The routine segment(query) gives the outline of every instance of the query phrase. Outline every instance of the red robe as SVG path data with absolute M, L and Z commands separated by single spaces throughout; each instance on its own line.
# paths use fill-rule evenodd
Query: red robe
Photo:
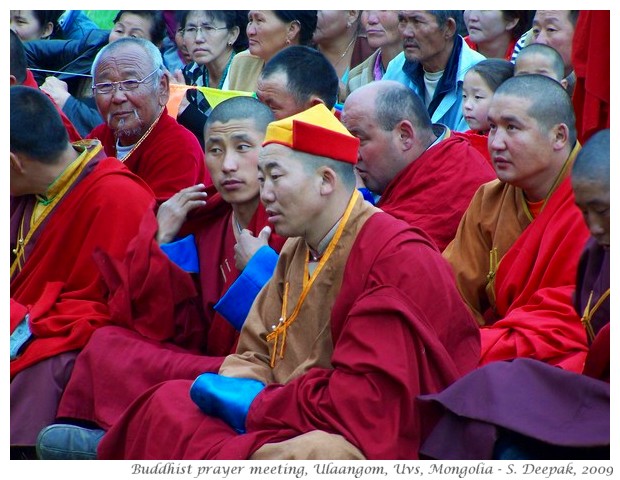
M 377 206 L 386 212 L 424 230 L 435 242 L 441 252 L 455 236 L 461 218 L 468 206 L 473 195 L 480 186 L 496 177 L 495 172 L 481 154 L 465 138 L 448 133 L 449 137 L 426 151 L 403 170 L 391 181 L 383 193 Z
M 381 213 L 376 213 L 367 220 L 355 241 L 346 262 L 342 284 L 331 312 L 331 337 L 333 341 L 332 368 L 314 367 L 286 384 L 269 384 L 253 401 L 247 419 L 247 434 L 238 435 L 220 419 L 204 415 L 190 399 L 188 393 L 191 380 L 167 382 L 144 393 L 103 438 L 98 450 L 99 458 L 246 459 L 263 444 L 287 439 L 317 429 L 340 434 L 360 449 L 370 459 L 416 458 L 419 444 L 420 417 L 413 404 L 418 394 L 440 390 L 474 367 L 478 360 L 478 329 L 461 300 L 448 265 L 443 262 L 431 241 L 403 223 Z M 273 278 L 260 295 L 282 283 L 275 276 L 289 267 L 281 258 Z M 289 256 L 298 245 L 295 240 L 284 248 Z M 437 301 L 437 292 L 441 292 L 441 302 Z
M 488 162 L 493 168 L 493 165 L 488 147 L 488 135 L 482 134 L 478 131 L 470 130 L 465 131 L 467 132 L 451 132 L 457 136 L 462 136 L 468 139 L 471 144 L 475 149 L 479 151 Z
M 160 204 L 182 189 L 199 183 L 212 184 L 204 162 L 204 154 L 195 136 L 168 114 L 165 108 L 157 124 L 143 142 L 130 156 L 125 163 L 130 170 L 141 177 L 151 188 Z M 116 139 L 113 131 L 105 123 L 98 126 L 89 134 L 87 138 L 98 138 L 102 143 L 107 154 L 111 156 L 116 156 Z
M 481 364 L 520 357 L 534 358 L 578 373 L 582 371 L 587 349 L 587 344 L 583 327 L 573 305 L 578 262 L 589 233 L 574 199 L 570 178 L 566 178 L 551 196 L 543 210 L 518 238 L 500 261 L 495 279 L 495 290 L 496 302 L 494 319 L 481 329 L 482 347 Z
M 54 100 L 45 92 L 44 93 L 48 96 L 56 108 L 61 117 L 63 123 L 68 133 L 70 142 L 75 142 L 82 139 L 80 134 L 70 120 L 58 106 Z M 26 71 L 26 78 L 22 84 L 22 85 L 40 89 L 31 71 L 28 68 Z
M 234 351 L 239 334 L 230 323 L 212 309 L 215 304 L 238 276 L 234 260 L 235 239 L 231 223 L 232 208 L 212 189 L 206 208 L 196 212 L 186 224 L 185 230 L 195 235 L 200 263 L 199 284 L 197 289 L 191 276 L 171 262 L 156 242 L 157 219 L 150 211 L 145 217 L 138 235 L 132 242 L 123 262 L 100 258 L 104 277 L 111 291 L 110 306 L 112 317 L 120 326 L 103 328 L 98 331 L 77 358 L 73 372 L 58 409 L 58 416 L 91 421 L 108 430 L 135 398 L 152 386 L 169 379 L 193 379 L 201 373 L 218 371 L 225 355 Z M 260 204 L 248 228 L 256 235 L 267 223 L 267 215 Z M 269 242 L 278 252 L 284 242 L 282 238 L 273 234 Z M 131 367 L 136 364 L 144 366 L 136 371 Z M 131 372 L 130 376 L 117 374 L 122 372 Z
M 89 163 L 73 186 L 38 229 L 26 247 L 24 268 L 11 279 L 11 333 L 28 311 L 30 315 L 30 327 L 35 339 L 26 346 L 23 354 L 11 362 L 11 378 L 31 365 L 60 353 L 82 348 L 95 329 L 110 322 L 108 308 L 98 270 L 93 259 L 93 251 L 104 249 L 114 256 L 123 255 L 130 240 L 136 233 L 141 218 L 153 200 L 152 193 L 143 182 L 113 158 L 106 158 L 102 151 Z M 15 245 L 18 225 L 25 211 L 28 219 L 34 205 L 34 196 L 12 197 L 11 214 L 11 246 Z
M 610 127 L 610 10 L 582 10 L 579 16 L 573 37 L 572 61 L 576 78 L 575 88 L 573 94 L 573 103 L 575 111 L 578 139 L 583 144 L 594 132 Z

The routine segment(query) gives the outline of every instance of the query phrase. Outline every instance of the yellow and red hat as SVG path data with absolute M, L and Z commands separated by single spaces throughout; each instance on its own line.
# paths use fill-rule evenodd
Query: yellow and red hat
M 353 164 L 357 164 L 359 142 L 358 138 L 354 137 L 324 104 L 320 103 L 298 114 L 273 122 L 268 125 L 263 146 L 273 143 L 280 144 L 295 150 Z

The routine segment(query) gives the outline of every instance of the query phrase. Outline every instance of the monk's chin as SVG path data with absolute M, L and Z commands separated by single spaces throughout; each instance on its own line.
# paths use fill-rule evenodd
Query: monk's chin
M 129 145 L 135 143 L 142 136 L 144 132 L 140 128 L 130 129 L 123 128 L 115 130 L 115 135 L 122 145 Z

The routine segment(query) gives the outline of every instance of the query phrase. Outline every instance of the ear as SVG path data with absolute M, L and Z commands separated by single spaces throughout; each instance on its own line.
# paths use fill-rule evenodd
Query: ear
M 18 82 L 15 76 L 14 75 L 10 75 L 10 86 L 18 85 Z
M 314 94 L 306 104 L 306 109 L 310 108 L 319 104 L 324 104 L 324 101 L 317 96 L 315 95 Z
M 22 174 L 24 173 L 24 166 L 22 161 L 19 156 L 15 153 L 14 152 L 10 152 L 10 168 L 19 173 Z
M 415 130 L 412 124 L 409 120 L 402 120 L 398 122 L 393 131 L 396 136 L 397 134 L 397 141 L 400 146 L 402 151 L 407 151 L 414 147 L 417 138 Z
M 553 146 L 555 150 L 560 150 L 566 147 L 569 141 L 569 130 L 567 124 L 561 123 L 554 126 L 552 130 L 553 140 Z
M 337 176 L 333 169 L 327 166 L 321 166 L 317 171 L 317 173 L 320 177 L 321 181 L 319 189 L 321 195 L 324 196 L 330 195 L 335 189 L 337 181 Z
M 450 17 L 446 21 L 446 23 L 444 27 L 444 37 L 447 39 L 453 38 L 456 33 L 456 23 L 454 19 Z
M 228 33 L 228 37 L 227 44 L 231 46 L 236 42 L 240 33 L 240 30 L 238 26 L 234 26 Z
M 161 77 L 158 87 L 157 86 L 158 92 L 158 102 L 160 106 L 164 107 L 167 103 L 169 99 L 170 95 L 170 85 L 169 72 L 164 72 Z
M 361 14 L 361 11 L 355 10 L 350 10 L 351 11 L 348 11 L 347 20 L 348 29 L 352 25 L 357 21 Z
M 515 18 L 506 23 L 505 30 L 509 32 L 513 30 L 517 25 L 519 21 L 519 18 Z
M 54 28 L 54 24 L 52 22 L 48 22 L 46 26 L 42 29 L 41 38 L 45 38 L 49 37 L 52 33 Z
M 299 39 L 301 27 L 300 22 L 296 20 L 292 20 L 294 21 L 290 22 L 286 34 L 287 44 L 300 44 Z

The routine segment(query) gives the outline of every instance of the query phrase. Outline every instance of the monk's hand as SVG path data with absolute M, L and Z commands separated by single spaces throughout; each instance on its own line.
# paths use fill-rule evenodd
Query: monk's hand
M 45 80 L 40 89 L 46 93 L 52 98 L 59 108 L 63 108 L 66 102 L 71 95 L 68 91 L 68 87 L 67 83 L 53 76 L 48 76 Z
M 181 190 L 165 202 L 160 205 L 157 215 L 158 227 L 157 240 L 159 244 L 171 242 L 175 237 L 186 219 L 189 212 L 194 209 L 205 205 L 207 197 L 204 184 L 198 184 Z
M 204 373 L 197 377 L 190 389 L 190 396 L 193 402 L 205 413 L 223 420 L 239 433 L 245 433 L 245 422 L 251 404 L 255 398 L 264 388 L 264 383 L 253 379 L 228 377 L 212 373 Z
M 242 271 L 253 256 L 263 246 L 268 245 L 268 241 L 271 234 L 271 229 L 269 226 L 265 226 L 255 238 L 250 231 L 251 230 L 243 229 L 240 234 L 237 242 L 234 248 L 235 253 L 234 255 L 236 268 L 240 271 Z

